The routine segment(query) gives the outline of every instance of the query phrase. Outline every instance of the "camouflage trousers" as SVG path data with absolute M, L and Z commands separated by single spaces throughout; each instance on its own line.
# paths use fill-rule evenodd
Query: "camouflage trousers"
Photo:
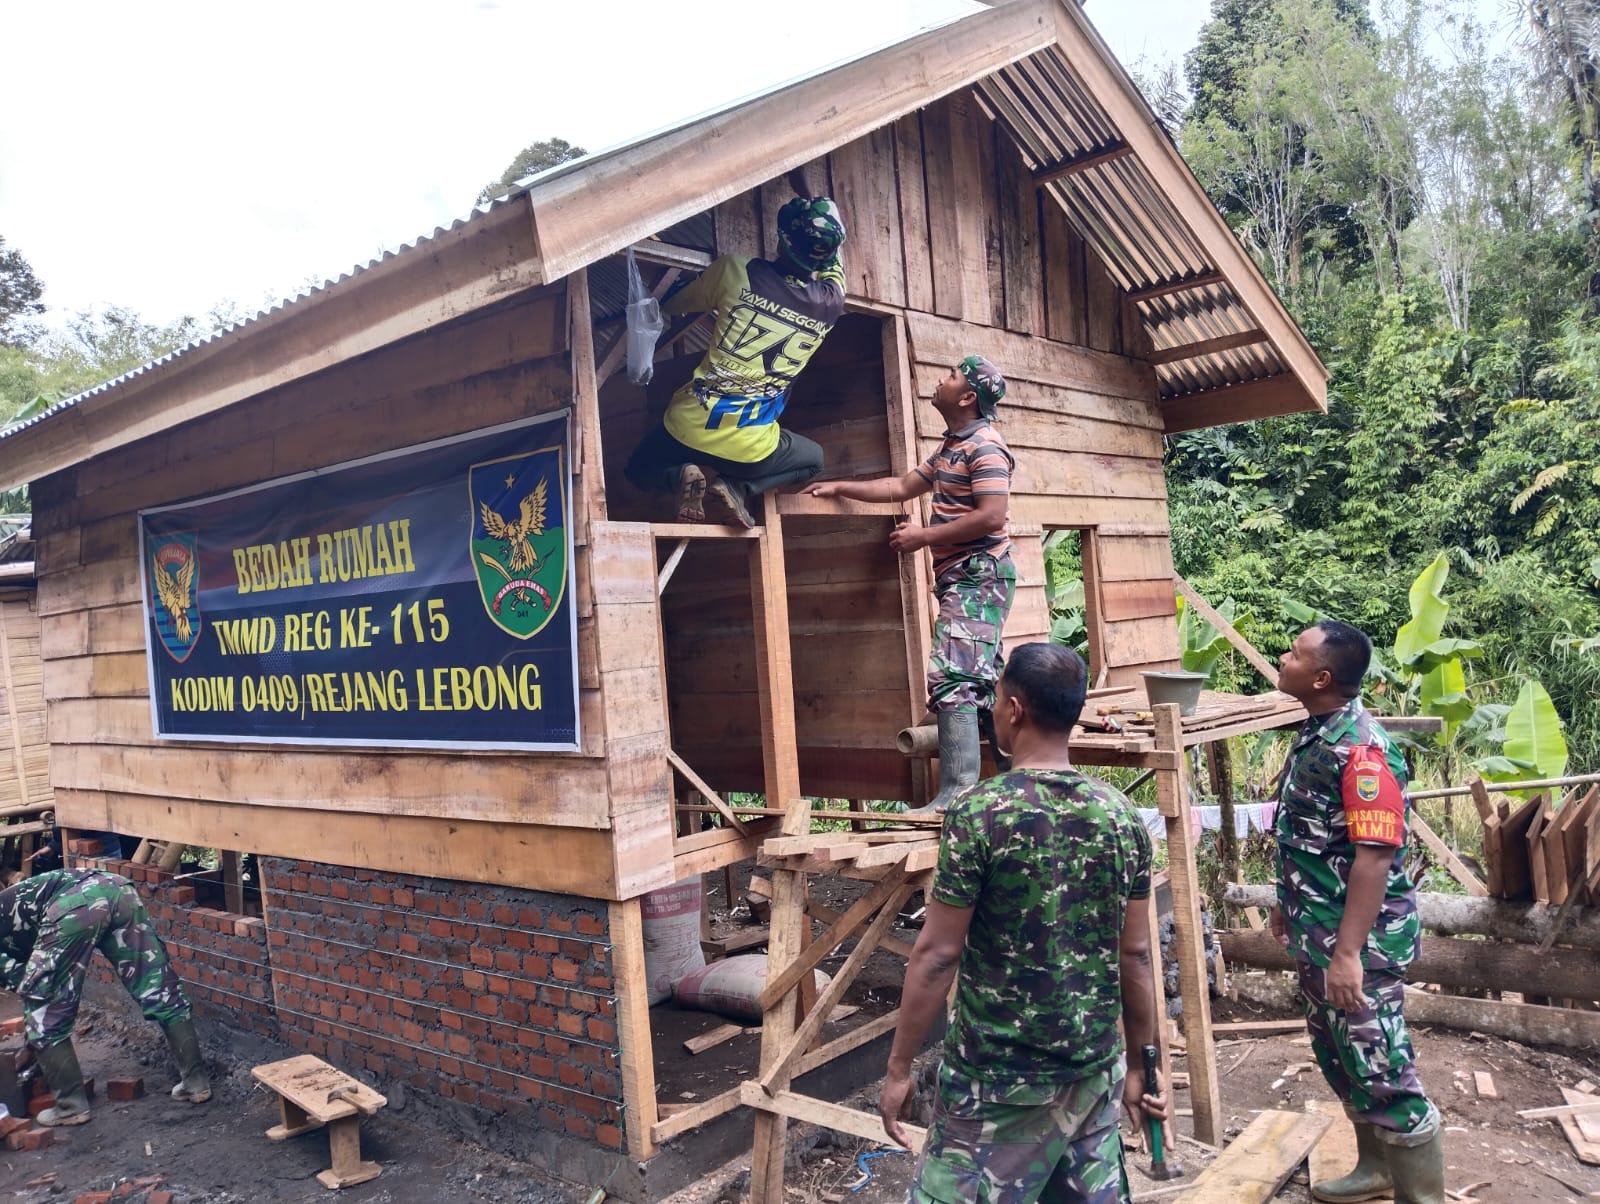
M 1368 970 L 1363 987 L 1372 1004 L 1366 1012 L 1348 1013 L 1327 1003 L 1325 969 L 1302 957 L 1296 963 L 1314 1055 L 1328 1084 L 1344 1104 L 1352 1118 L 1375 1126 L 1383 1134 L 1411 1134 L 1429 1126 L 1438 1114 L 1426 1096 L 1415 1069 L 1415 1056 L 1403 1014 L 1403 974 Z
M 1114 1066 L 1081 1080 L 1062 1085 L 1044 1102 L 1004 1103 L 983 1099 L 983 1088 L 941 1064 L 935 1113 L 908 1198 L 911 1204 L 1127 1204 L 1130 1198 L 1118 1119 L 1126 1064 L 1120 1058 Z
M 165 1026 L 191 1017 L 192 1011 L 179 979 L 135 889 L 124 879 L 108 873 L 94 873 L 56 896 L 44 907 L 33 949 L 17 992 L 24 1006 L 26 1040 L 35 1048 L 47 1048 L 69 1039 L 78 1011 L 88 965 L 97 947 L 105 955 L 145 1016 Z
M 934 629 L 928 676 L 929 711 L 987 711 L 993 708 L 996 686 L 1004 666 L 1001 643 L 1002 631 L 1012 603 L 1015 584 L 1015 567 L 1009 556 L 999 558 L 977 553 L 940 576 L 935 589 L 939 607 Z

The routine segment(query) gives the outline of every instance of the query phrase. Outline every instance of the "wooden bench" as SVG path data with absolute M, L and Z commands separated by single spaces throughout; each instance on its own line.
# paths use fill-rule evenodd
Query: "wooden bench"
M 382 1174 L 380 1164 L 361 1160 L 359 1126 L 362 1116 L 370 1116 L 387 1104 L 387 1098 L 313 1055 L 303 1055 L 252 1068 L 252 1077 L 278 1095 L 281 1123 L 265 1131 L 267 1138 L 277 1142 L 328 1125 L 332 1167 L 316 1175 L 325 1188 L 335 1189 L 366 1182 Z

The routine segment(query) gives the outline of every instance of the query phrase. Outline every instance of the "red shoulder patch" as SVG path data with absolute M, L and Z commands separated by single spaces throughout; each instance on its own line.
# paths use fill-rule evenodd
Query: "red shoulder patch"
M 1342 795 L 1349 837 L 1354 842 L 1399 847 L 1404 841 L 1404 797 L 1398 782 L 1390 769 L 1382 749 L 1373 745 L 1358 745 L 1351 749 L 1343 776 Z

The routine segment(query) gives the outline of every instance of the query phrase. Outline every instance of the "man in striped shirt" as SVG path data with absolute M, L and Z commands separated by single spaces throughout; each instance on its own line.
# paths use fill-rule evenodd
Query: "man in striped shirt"
M 935 714 L 939 732 L 940 791 L 923 811 L 943 811 L 961 790 L 977 781 L 980 765 L 979 731 L 988 732 L 993 746 L 992 712 L 996 685 L 1003 667 L 1001 633 L 1013 599 L 1015 575 L 1007 529 L 1010 481 L 1015 462 L 1002 436 L 991 424 L 1006 384 L 998 370 L 982 356 L 967 356 L 934 388 L 933 405 L 947 424 L 943 443 L 933 455 L 903 478 L 888 477 L 866 482 L 828 482 L 809 485 L 803 492 L 822 497 L 901 502 L 932 492 L 932 517 L 928 527 L 900 524 L 890 536 L 890 547 L 904 555 L 931 548 L 939 608 L 928 674 L 929 710 Z

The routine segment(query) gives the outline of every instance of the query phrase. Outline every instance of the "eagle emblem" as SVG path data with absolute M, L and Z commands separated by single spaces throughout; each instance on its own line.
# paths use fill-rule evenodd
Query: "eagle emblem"
M 527 639 L 549 624 L 564 592 L 567 576 L 567 545 L 562 448 L 550 447 L 535 452 L 472 466 L 469 478 L 472 508 L 471 556 L 487 611 L 495 623 L 518 638 Z
M 548 487 L 548 478 L 542 477 L 533 491 L 522 498 L 517 519 L 508 522 L 486 502 L 479 502 L 484 529 L 491 538 L 502 541 L 509 553 L 509 568 L 514 572 L 525 570 L 531 571 L 537 567 L 538 555 L 530 541 L 531 537 L 542 535 L 545 530 Z
M 172 657 L 181 662 L 187 659 L 198 641 L 200 616 L 197 595 L 197 573 L 198 557 L 197 538 L 194 532 L 163 536 L 150 557 L 151 610 L 161 642 Z

